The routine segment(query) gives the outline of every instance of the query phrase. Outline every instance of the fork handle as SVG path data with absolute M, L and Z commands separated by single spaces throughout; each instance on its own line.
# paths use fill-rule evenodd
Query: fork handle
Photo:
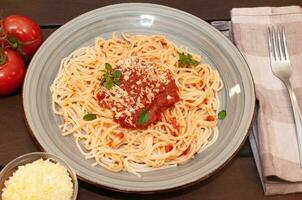
M 288 90 L 291 101 L 294 117 L 296 129 L 297 138 L 299 154 L 300 164 L 301 168 L 302 166 L 302 117 L 301 113 L 297 100 L 296 96 L 293 90 L 289 80 L 285 82 L 285 84 Z

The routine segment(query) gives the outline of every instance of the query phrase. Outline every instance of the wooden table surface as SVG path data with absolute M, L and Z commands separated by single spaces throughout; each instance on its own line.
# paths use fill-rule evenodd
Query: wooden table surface
M 78 200 L 129 199 L 201 199 L 218 199 L 216 200 L 227 199 L 264 199 L 281 200 L 302 199 L 302 194 L 296 194 L 268 197 L 264 196 L 260 181 L 248 141 L 232 161 L 215 175 L 206 180 L 184 189 L 160 194 L 144 195 L 125 194 L 102 189 L 96 187 L 80 181 L 80 186 Z M 37 21 L 40 25 L 45 39 L 53 32 L 63 24 L 75 17 L 88 11 L 104 6 L 121 2 L 120 0 L 91 0 L 87 1 L 83 0 L 41 0 L 37 1 L 31 0 L 0 0 L 0 12 L 5 16 L 13 14 L 21 14 L 26 15 Z M 38 151 L 27 131 L 23 118 L 22 95 L 21 90 L 15 94 L 7 97 L 0 97 L 0 169 L 4 167 L 8 162 L 16 157 L 29 152 Z M 168 0 L 144 0 L 139 2 L 144 2 L 155 3 L 165 5 L 183 10 L 199 17 L 209 22 L 216 20 L 230 20 L 230 16 L 229 12 L 231 8 L 236 7 L 275 6 L 298 5 L 302 6 L 302 0 L 205 0 L 188 0 L 184 1 Z M 123 2 L 138 2 L 137 1 L 124 1 Z

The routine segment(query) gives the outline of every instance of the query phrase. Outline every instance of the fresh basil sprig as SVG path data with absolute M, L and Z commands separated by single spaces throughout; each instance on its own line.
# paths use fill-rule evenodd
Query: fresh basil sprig
M 83 120 L 87 121 L 91 121 L 95 119 L 96 119 L 96 115 L 91 113 L 89 113 L 83 116 Z
M 105 67 L 106 71 L 105 72 L 105 76 L 104 87 L 105 87 L 109 90 L 115 85 L 120 85 L 120 79 L 122 74 L 121 71 L 117 70 L 114 70 L 112 73 L 112 77 L 111 75 L 112 67 L 109 63 L 105 63 Z
M 178 52 L 179 56 L 178 63 L 179 61 L 179 66 L 193 65 L 195 66 L 199 64 L 199 61 L 193 59 L 191 54 L 187 54 Z
M 117 85 L 120 85 L 120 78 L 122 74 L 121 71 L 117 70 L 114 70 L 112 74 L 113 78 L 113 83 Z
M 226 114 L 226 110 L 223 110 L 218 113 L 218 118 L 219 120 L 223 120 L 226 116 L 227 112 Z
M 139 125 L 143 125 L 149 121 L 150 115 L 149 117 L 149 112 L 145 110 L 144 110 L 139 114 L 138 123 Z

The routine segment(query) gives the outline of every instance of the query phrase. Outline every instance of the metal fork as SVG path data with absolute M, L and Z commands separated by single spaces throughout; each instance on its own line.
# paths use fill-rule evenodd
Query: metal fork
M 302 117 L 301 112 L 298 105 L 296 96 L 294 92 L 290 82 L 290 78 L 292 73 L 292 69 L 287 49 L 286 38 L 285 32 L 283 27 L 268 27 L 268 42 L 270 57 L 271 68 L 274 75 L 280 79 L 284 84 L 288 90 L 291 101 L 294 117 L 296 129 L 297 138 L 299 153 L 300 165 L 302 168 Z

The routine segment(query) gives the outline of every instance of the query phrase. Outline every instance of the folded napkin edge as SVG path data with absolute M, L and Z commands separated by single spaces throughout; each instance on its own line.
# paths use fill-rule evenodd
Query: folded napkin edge
M 231 16 L 260 16 L 277 15 L 281 15 L 298 13 L 302 13 L 302 10 L 300 6 L 296 5 L 291 5 L 293 6 L 272 7 L 252 7 L 236 8 L 232 8 L 230 12 Z

